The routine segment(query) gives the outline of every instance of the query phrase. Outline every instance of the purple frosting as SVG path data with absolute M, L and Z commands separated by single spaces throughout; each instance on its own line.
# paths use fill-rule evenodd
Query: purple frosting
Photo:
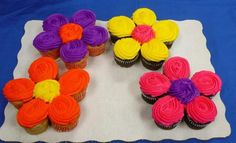
M 108 33 L 106 29 L 102 27 L 98 26 L 92 26 L 94 27 L 89 27 L 85 29 L 84 28 L 83 35 L 83 41 L 87 44 L 93 46 L 97 46 L 104 43 L 108 40 Z
M 40 51 L 44 51 L 44 52 L 55 49 L 55 48 L 59 48 L 60 47 L 62 43 L 60 38 L 58 34 L 54 32 L 41 32 L 41 33 L 37 35 L 33 41 L 33 43 L 34 47 Z
M 66 44 L 62 45 L 62 46 L 60 50 L 60 55 L 61 59 L 65 62 L 76 62 L 82 60 L 86 55 L 88 53 L 87 46 L 82 40 L 75 40 L 73 41 L 72 41 Z
M 94 13 L 92 11 L 88 10 L 81 10 L 77 12 L 72 16 L 71 21 L 73 23 L 79 24 L 80 25 L 84 28 L 90 26 L 94 26 L 96 21 L 96 17 Z
M 172 82 L 171 86 L 169 90 L 169 94 L 176 97 L 180 102 L 181 100 L 181 103 L 186 104 L 188 103 L 200 94 L 199 92 L 191 80 L 186 78 L 181 78 L 183 79 L 180 79 L 172 81 Z
M 53 14 L 51 15 L 45 19 L 43 23 L 43 27 L 44 31 L 58 31 L 61 26 L 68 23 L 69 22 L 67 18 L 65 16 L 61 14 Z

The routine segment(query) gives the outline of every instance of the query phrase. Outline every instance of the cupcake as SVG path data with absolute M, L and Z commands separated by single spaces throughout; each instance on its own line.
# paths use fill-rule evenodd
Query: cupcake
M 77 125 L 80 114 L 80 107 L 78 103 L 71 97 L 69 96 L 65 96 L 61 95 L 53 99 L 53 101 L 50 106 L 49 109 L 49 118 L 51 122 L 53 128 L 58 131 L 61 132 L 69 131 L 73 129 Z
M 33 41 L 33 44 L 35 48 L 39 51 L 41 55 L 46 57 L 50 57 L 54 59 L 57 59 L 59 57 L 60 53 L 60 47 L 62 43 L 60 38 L 58 34 L 59 33 L 53 32 L 41 32 L 41 33 L 37 35 Z
M 30 78 L 36 83 L 40 81 L 42 81 L 48 79 L 57 79 L 58 77 L 58 66 L 56 62 L 52 58 L 46 57 L 43 57 L 39 58 L 32 63 L 29 68 L 28 71 Z
M 184 105 L 179 102 L 176 98 L 168 95 L 160 99 L 156 102 L 155 103 L 152 107 L 152 117 L 157 126 L 163 129 L 167 129 L 167 130 L 175 128 L 177 125 L 177 124 L 181 122 L 183 117 L 184 117 Z
M 140 88 L 142 92 L 142 97 L 144 100 L 145 101 L 150 104 L 154 104 L 157 100 L 167 94 L 168 91 L 171 84 L 168 78 L 165 76 L 157 72 L 146 72 L 148 73 L 144 73 L 140 78 L 139 82 Z
M 217 114 L 217 109 L 213 101 L 208 98 L 203 96 L 199 96 L 192 101 L 186 105 L 186 114 L 185 121 L 189 127 L 193 128 L 194 129 L 201 129 L 205 127 L 210 123 L 214 121 Z
M 193 78 L 191 78 L 193 82 L 200 92 L 201 94 L 207 97 L 211 97 L 210 98 L 214 96 L 220 91 L 222 86 L 222 82 L 219 76 L 216 74 L 210 71 L 199 71 L 201 72 L 197 72 L 191 77 Z
M 129 67 L 136 63 L 139 57 L 139 53 L 140 47 L 139 43 L 135 40 L 131 38 L 124 38 L 122 39 L 117 41 L 114 46 L 114 56 L 115 62 L 119 65 L 123 67 Z
M 87 47 L 87 46 L 83 41 L 79 40 L 75 40 L 63 45 L 61 48 L 60 53 L 60 58 L 64 61 L 65 65 L 68 69 L 79 68 L 84 68 L 86 67 L 89 53 Z
M 182 78 L 189 78 L 190 74 L 190 66 L 188 62 L 185 58 L 179 57 L 173 57 L 171 58 L 170 58 L 164 63 L 163 68 L 163 74 L 167 76 L 170 80 L 176 80 Z
M 15 107 L 19 109 L 22 105 L 32 99 L 34 86 L 35 86 L 34 82 L 32 80 L 24 78 L 20 78 L 12 80 L 11 80 L 6 83 L 3 89 L 3 94 L 9 102 L 15 106 Z
M 92 56 L 97 56 L 101 54 L 105 51 L 105 44 L 108 39 L 108 33 L 106 29 L 102 27 L 98 26 L 87 27 L 83 32 L 83 36 L 84 35 L 82 39 L 83 39 L 83 40 L 88 46 L 89 55 Z
M 70 22 L 68 20 L 64 15 L 56 13 L 54 14 L 53 14 L 47 17 L 43 22 L 43 26 L 42 26 L 44 31 L 51 31 L 58 32 L 59 28 L 64 25 Z
M 59 81 L 59 82 L 61 86 L 60 92 L 62 95 L 66 95 L 71 96 L 77 101 L 81 101 L 85 96 L 86 94 L 86 90 L 90 79 L 89 75 L 85 70 L 79 69 L 73 69 L 64 73 L 61 77 Z
M 165 43 L 168 48 L 172 48 L 171 47 L 173 43 L 176 39 L 178 37 L 179 31 L 178 25 L 173 21 L 169 20 L 161 20 L 152 25 L 152 27 L 154 30 L 156 34 L 155 37 L 159 40 Z
M 138 25 L 147 25 L 152 26 L 156 21 L 157 17 L 155 13 L 155 12 L 150 9 L 146 8 L 140 8 L 136 10 L 135 10 L 133 14 L 132 13 L 132 18 L 135 24 Z
M 159 41 L 160 40 L 154 39 L 148 42 L 149 43 L 144 43 L 141 47 L 141 59 L 142 63 L 147 69 L 154 70 L 158 70 L 162 65 L 164 61 L 168 58 L 169 54 L 169 53 L 168 49 L 164 43 Z
M 80 25 L 84 28 L 91 27 L 89 26 L 94 26 L 96 21 L 96 15 L 90 10 L 83 9 L 81 10 L 80 10 L 73 14 L 72 18 L 71 18 L 70 22 L 75 23 Z
M 17 114 L 17 120 L 20 126 L 21 126 L 30 134 L 39 134 L 47 130 L 48 126 L 48 119 L 47 117 L 48 113 L 48 109 L 49 105 L 47 103 L 40 99 L 34 99 L 29 102 L 23 105 L 19 110 Z
M 133 21 L 129 18 L 125 16 L 116 16 L 112 18 L 108 21 L 107 26 L 108 29 L 110 33 L 110 36 L 112 43 L 116 43 L 116 41 L 122 38 L 126 38 L 131 37 L 131 34 L 133 30 L 135 27 L 135 25 Z

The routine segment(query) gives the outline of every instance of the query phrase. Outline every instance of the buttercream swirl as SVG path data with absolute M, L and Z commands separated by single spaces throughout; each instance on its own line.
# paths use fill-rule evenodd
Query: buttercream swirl
M 218 93 L 221 89 L 222 85 L 222 82 L 219 76 L 216 74 L 210 71 L 201 71 L 196 73 L 192 76 L 192 80 L 195 85 L 200 92 L 201 93 L 207 96 L 214 95 Z
M 172 83 L 169 90 L 169 94 L 177 98 L 181 103 L 186 104 L 193 100 L 195 98 L 200 95 L 199 91 L 197 89 L 190 79 L 185 78 L 181 78 L 183 79 L 180 79 L 172 81 Z
M 151 9 L 145 8 L 140 8 L 138 9 L 133 13 L 132 18 L 134 22 L 138 25 L 149 25 L 149 26 L 153 25 L 156 21 L 157 18 L 155 13 Z
M 61 47 L 60 54 L 61 59 L 65 62 L 73 62 L 82 60 L 86 55 L 88 53 L 87 46 L 82 40 L 77 40 L 70 42 L 66 44 L 65 44 Z
M 92 27 L 86 28 L 83 32 L 83 36 L 82 40 L 87 44 L 91 45 L 92 46 L 97 46 L 104 43 L 108 40 L 108 33 L 106 29 L 102 27 L 98 26 L 94 26 Z
M 58 13 L 54 14 L 53 14 L 47 17 L 43 22 L 43 26 L 42 26 L 44 31 L 58 31 L 61 26 L 68 23 L 69 22 L 67 18 L 63 15 L 61 14 L 56 14 Z
M 152 107 L 152 116 L 155 122 L 156 122 L 165 126 L 170 126 L 181 121 L 184 115 L 184 105 L 179 102 L 175 97 L 170 96 L 166 96 L 162 98 L 161 98 L 155 102 L 153 106 Z
M 91 10 L 87 10 L 83 9 L 84 10 L 80 10 L 75 13 L 72 17 L 70 21 L 73 23 L 79 24 L 80 25 L 84 28 L 91 26 L 94 26 L 96 21 L 96 16 Z
M 80 107 L 78 103 L 70 96 L 66 96 L 63 95 L 56 97 L 51 104 L 49 108 L 49 117 L 51 121 L 57 124 L 62 125 L 66 125 L 74 123 L 78 118 L 80 115 Z
M 186 109 L 187 114 L 194 122 L 203 124 L 208 123 L 214 121 L 215 118 L 217 114 L 217 109 L 213 101 L 208 98 L 203 96 L 198 96 L 200 97 L 196 97 L 194 100 L 187 104 Z
M 140 78 L 139 83 L 141 91 L 145 94 L 150 95 L 153 97 L 161 96 L 162 95 L 168 92 L 169 89 L 171 84 L 168 78 L 164 75 L 158 72 L 146 72 L 148 73 L 144 73 Z
M 142 44 L 149 41 L 154 38 L 155 38 L 155 33 L 151 27 L 147 25 L 138 25 L 140 26 L 136 26 L 133 31 L 132 33 L 132 37 L 136 40 L 140 42 Z
M 154 39 L 148 42 L 143 44 L 141 48 L 141 53 L 144 58 L 149 61 L 159 62 L 163 60 L 166 60 L 168 58 L 169 54 L 169 53 L 168 49 L 164 43 L 156 39 Z
M 46 51 L 55 49 L 60 47 L 62 43 L 62 42 L 58 34 L 54 32 L 48 31 L 50 32 L 42 32 L 36 36 L 34 40 L 33 39 L 33 43 L 34 47 L 40 51 L 46 52 L 44 51 Z
M 164 63 L 163 68 L 163 73 L 171 80 L 176 80 L 182 78 L 188 78 L 190 74 L 190 66 L 188 62 L 185 58 L 181 57 L 174 57 L 170 58 Z
M 116 56 L 121 59 L 124 60 L 129 60 L 134 59 L 137 55 L 140 49 L 140 44 L 135 40 L 131 38 L 124 38 L 119 40 L 115 43 L 114 48 L 114 52 L 115 56 Z
M 83 29 L 80 25 L 72 23 L 68 23 L 70 24 L 66 24 L 61 27 L 60 26 L 59 34 L 61 38 L 63 43 L 67 43 L 72 41 L 75 40 L 80 40 L 82 37 Z

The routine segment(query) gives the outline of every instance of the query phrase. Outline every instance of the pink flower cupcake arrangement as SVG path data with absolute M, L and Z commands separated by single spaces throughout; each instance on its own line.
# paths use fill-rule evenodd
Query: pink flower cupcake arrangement
M 222 82 L 219 76 L 213 72 L 204 70 L 196 73 L 189 80 L 190 72 L 190 67 L 188 62 L 185 58 L 179 57 L 172 57 L 165 62 L 163 66 L 163 74 L 156 72 L 148 72 L 143 74 L 140 78 L 139 82 L 142 93 L 142 97 L 147 103 L 152 104 L 152 117 L 157 126 L 164 129 L 172 129 L 176 127 L 183 119 L 188 126 L 194 129 L 201 129 L 205 127 L 209 124 L 214 121 L 217 115 L 217 109 L 215 103 L 210 99 L 213 97 L 220 91 L 222 86 Z
M 69 19 L 64 16 L 65 15 L 59 14 L 53 14 L 47 17 L 43 22 L 43 28 L 44 32 L 39 33 L 35 38 L 33 42 L 34 47 L 40 52 L 42 56 L 47 56 L 56 59 L 59 57 L 63 60 L 65 64 L 68 69 L 77 68 L 84 68 L 87 64 L 88 55 L 93 56 L 97 56 L 101 54 L 105 51 L 105 44 L 108 39 L 108 31 L 104 28 L 99 26 L 95 26 L 96 18 L 95 14 L 89 10 L 81 10 L 77 12 Z

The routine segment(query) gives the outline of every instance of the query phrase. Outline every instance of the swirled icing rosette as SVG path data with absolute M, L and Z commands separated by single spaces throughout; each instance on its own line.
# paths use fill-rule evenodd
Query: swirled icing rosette
M 133 13 L 132 18 L 135 23 L 135 24 L 140 25 L 149 25 L 149 26 L 153 25 L 156 21 L 157 18 L 155 13 L 153 13 L 155 12 L 147 8 L 140 8 L 138 9 Z
M 152 117 L 157 125 L 162 128 L 166 129 L 170 129 L 174 128 L 177 124 L 178 123 L 181 121 L 184 116 L 184 105 L 179 102 L 175 97 L 170 96 L 166 96 L 158 100 L 157 101 L 152 107 Z
M 151 27 L 146 25 L 141 25 L 136 27 L 135 26 L 134 31 L 133 29 L 131 36 L 132 34 L 132 38 L 133 38 L 142 44 L 147 42 L 154 38 L 155 38 L 155 33 Z
M 83 9 L 84 10 L 80 10 L 73 15 L 70 21 L 73 23 L 79 24 L 80 25 L 84 28 L 91 26 L 94 26 L 96 21 L 96 16 L 91 10 L 87 10 Z
M 196 97 L 194 100 L 187 104 L 186 108 L 187 116 L 188 116 L 187 120 L 188 124 L 189 124 L 193 127 L 198 128 L 202 128 L 204 127 L 211 122 L 214 121 L 217 114 L 217 109 L 213 101 L 208 98 L 203 96 L 198 96 L 200 97 Z
M 171 80 L 176 80 L 182 78 L 188 78 L 190 74 L 190 66 L 188 62 L 185 58 L 179 57 L 173 57 L 171 58 L 170 58 L 164 63 L 163 68 L 163 74 L 164 74 Z
M 191 78 L 193 82 L 197 88 L 200 92 L 202 94 L 206 96 L 213 96 L 217 94 L 221 89 L 222 85 L 222 82 L 219 76 L 216 74 L 210 71 L 201 71 L 196 73 L 195 73 L 192 78 Z
M 44 31 L 58 31 L 59 28 L 63 25 L 68 23 L 69 22 L 67 18 L 63 15 L 61 14 L 56 14 L 58 13 L 54 14 L 53 14 L 47 17 L 43 22 L 43 26 L 42 26 Z
M 28 70 L 29 75 L 31 79 L 35 82 L 37 82 L 48 79 L 55 79 L 57 78 L 58 70 L 58 66 L 55 61 L 51 58 L 47 57 L 42 57 L 38 59 L 33 62 L 30 66 Z

